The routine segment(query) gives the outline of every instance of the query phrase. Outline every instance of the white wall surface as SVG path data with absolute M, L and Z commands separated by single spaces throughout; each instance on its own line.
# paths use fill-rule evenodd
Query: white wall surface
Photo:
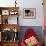
M 17 0 L 17 2 L 18 4 L 16 5 L 20 7 L 19 14 L 20 12 L 19 23 L 21 26 L 43 26 L 43 11 L 42 0 Z M 36 19 L 24 19 L 23 16 L 23 8 L 36 8 Z M 14 6 L 15 6 L 15 5 L 14 1 L 16 0 L 0 0 L 0 6 L 2 7 L 6 6 L 4 7 Z

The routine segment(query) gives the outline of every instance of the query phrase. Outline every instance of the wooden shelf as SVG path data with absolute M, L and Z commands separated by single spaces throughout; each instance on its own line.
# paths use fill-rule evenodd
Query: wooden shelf
M 11 9 L 10 10 L 14 9 L 18 9 L 20 7 L 0 7 L 0 10 L 6 10 L 9 9 L 7 10 Z
M 19 17 L 19 7 L 0 7 L 1 24 L 5 24 L 3 22 L 5 22 L 8 23 L 8 19 L 10 15 L 11 17 L 13 16 L 17 18 L 16 22 L 17 21 L 17 24 L 18 24 L 18 17 Z M 13 12 L 13 13 L 10 13 L 10 12 Z M 5 17 L 7 18 L 5 19 Z M 7 20 L 7 22 L 5 20 Z M 14 22 L 15 22 L 15 19 Z M 17 13 L 16 13 L 17 12 Z M 17 16 L 17 17 L 16 17 Z
M 17 23 L 16 25 L 14 24 L 2 24 L 0 25 L 1 29 L 2 30 L 6 28 L 9 28 L 13 30 L 13 32 L 15 28 L 18 32 L 19 31 L 20 27 Z
M 16 41 L 6 41 L 4 42 L 5 41 L 1 42 L 1 45 L 4 46 L 18 46 L 18 43 L 20 42 Z
M 18 17 L 19 17 L 19 7 L 0 7 L 0 20 L 1 20 L 1 24 L 0 24 L 0 32 L 3 33 L 3 30 L 7 28 L 9 29 L 12 29 L 10 30 L 11 31 L 11 30 L 14 31 L 14 33 L 17 32 L 18 33 L 19 30 L 20 28 L 19 24 L 18 24 Z M 3 34 L 1 34 L 1 41 L 0 41 L 0 46 L 18 46 L 18 39 L 17 39 L 17 41 L 16 40 L 14 41 L 13 40 L 15 36 L 14 36 L 13 39 L 10 40 L 9 41 L 4 41 L 4 39 L 2 39 L 3 37 L 2 37 Z M 16 22 L 17 22 L 17 24 L 9 24 L 8 21 L 7 17 L 10 17 L 11 16 L 12 17 L 13 16 L 13 17 L 16 17 L 17 16 L 16 20 L 17 19 Z M 15 19 L 13 19 L 15 23 Z M 17 30 L 15 31 L 15 29 Z M 16 12 L 18 12 L 16 13 Z M 18 38 L 17 36 L 16 36 Z M 11 13 L 10 12 L 11 12 Z M 12 18 L 11 18 L 12 19 Z M 14 34 L 15 35 L 15 34 Z M 17 34 L 16 34 L 17 35 Z M 12 37 L 11 38 L 12 38 Z

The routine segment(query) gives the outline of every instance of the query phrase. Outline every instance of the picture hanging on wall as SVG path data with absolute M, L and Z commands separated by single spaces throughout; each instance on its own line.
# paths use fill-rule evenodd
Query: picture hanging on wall
M 36 8 L 24 8 L 23 10 L 24 18 L 27 19 L 35 19 L 36 17 Z

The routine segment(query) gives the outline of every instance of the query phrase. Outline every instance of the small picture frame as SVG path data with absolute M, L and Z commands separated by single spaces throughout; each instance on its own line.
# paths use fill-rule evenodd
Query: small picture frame
M 9 15 L 9 10 L 2 10 L 2 15 Z
M 35 19 L 36 17 L 36 8 L 24 8 L 23 11 L 24 16 L 22 16 L 26 19 Z
M 9 13 L 11 15 L 17 15 L 19 13 L 15 10 L 10 10 Z

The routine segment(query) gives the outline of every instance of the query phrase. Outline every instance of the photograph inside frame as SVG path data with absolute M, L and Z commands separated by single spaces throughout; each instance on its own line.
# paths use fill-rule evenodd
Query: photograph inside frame
M 36 8 L 24 8 L 24 18 L 32 18 L 32 19 L 36 17 Z

